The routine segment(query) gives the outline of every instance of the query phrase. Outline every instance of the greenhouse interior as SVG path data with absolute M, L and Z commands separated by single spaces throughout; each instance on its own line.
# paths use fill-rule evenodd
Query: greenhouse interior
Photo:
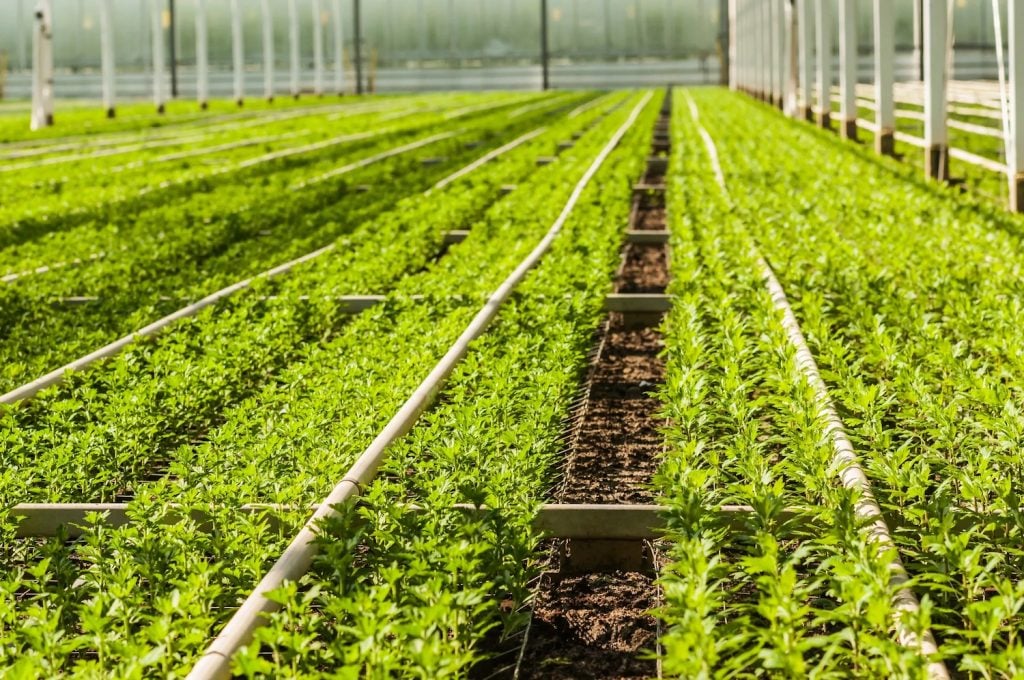
M 1024 679 L 1024 1 L 972 0 L 3 0 L 0 16 L 0 677 L 57 679 L 390 678 L 493 680 L 788 678 Z

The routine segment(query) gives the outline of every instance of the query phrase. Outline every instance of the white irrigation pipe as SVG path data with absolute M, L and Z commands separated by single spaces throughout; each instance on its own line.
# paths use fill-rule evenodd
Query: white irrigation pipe
M 47 265 L 39 266 L 33 269 L 16 272 L 0 276 L 0 283 L 8 283 L 27 276 L 46 273 L 52 270 L 80 264 L 85 262 L 98 260 L 106 256 L 106 252 L 97 252 L 82 258 L 76 258 L 72 260 L 59 262 Z
M 920 610 L 919 602 L 909 586 L 909 577 L 902 563 L 881 510 L 874 498 L 869 480 L 862 468 L 836 409 L 783 288 L 773 270 L 756 245 L 751 245 L 776 311 L 782 314 L 782 326 L 795 353 L 796 363 L 804 378 L 813 389 L 819 417 L 826 425 L 826 431 L 832 441 L 834 455 L 833 459 L 843 486 L 858 493 L 855 508 L 858 518 L 871 523 L 865 525 L 869 539 L 879 547 L 880 553 L 892 551 L 893 556 L 887 566 L 890 574 L 890 584 L 895 587 L 894 607 L 897 612 L 895 626 L 900 644 L 924 656 L 934 658 L 939 653 L 931 630 L 926 630 L 920 637 L 905 624 L 903 615 L 912 615 Z M 692 120 L 699 130 L 704 141 L 716 179 L 730 207 L 734 205 L 719 162 L 716 146 L 713 139 L 700 122 L 698 109 L 690 94 L 686 93 Z M 942 661 L 931 661 L 928 665 L 928 676 L 939 680 L 949 680 L 949 673 Z
M 211 146 L 205 146 L 167 154 L 147 159 L 143 159 L 111 168 L 109 172 L 118 172 L 153 164 L 202 156 L 265 143 L 271 143 L 311 135 L 311 130 L 300 130 L 287 133 L 258 137 L 247 138 L 237 141 Z
M 462 129 L 441 133 L 362 159 L 333 170 L 316 177 L 292 185 L 291 189 L 299 189 L 331 179 L 338 176 L 366 166 L 383 159 L 423 147 L 441 140 L 448 139 L 462 133 Z
M 442 189 L 458 179 L 474 171 L 488 162 L 519 146 L 543 133 L 547 128 L 542 126 L 521 136 L 510 142 L 485 154 L 475 161 L 461 169 L 456 171 L 440 180 L 424 193 L 428 194 L 433 191 Z
M 110 358 L 118 354 L 124 349 L 140 339 L 157 335 L 173 323 L 182 319 L 194 316 L 204 309 L 234 294 L 251 286 L 255 281 L 270 278 L 282 274 L 299 265 L 332 250 L 335 245 L 331 244 L 252 277 L 238 282 L 211 294 L 99 349 L 49 373 L 31 382 L 0 396 L 0 404 L 12 404 L 31 397 L 44 389 L 60 383 L 68 372 L 83 370 L 99 360 Z
M 582 104 L 574 109 L 568 114 L 568 118 L 572 119 L 597 106 L 604 102 L 604 101 L 617 95 L 617 93 L 611 93 L 598 97 Z
M 389 111 L 396 108 L 393 103 L 340 104 L 305 107 L 281 112 L 251 111 L 229 114 L 201 120 L 189 120 L 162 126 L 146 135 L 148 141 L 170 139 L 181 132 L 177 128 L 200 131 L 205 135 L 211 136 L 220 132 L 229 132 L 251 127 L 255 127 L 297 118 L 324 116 L 329 120 L 337 120 L 351 115 Z M 139 134 L 103 133 L 91 135 L 87 134 L 44 140 L 28 140 L 29 143 L 13 142 L 0 145 L 0 151 L 7 149 L 25 149 L 0 156 L 0 159 L 16 159 L 79 148 L 91 148 L 113 146 L 138 140 Z M 416 111 L 407 107 L 407 102 L 401 102 L 400 111 Z M 234 122 L 240 118 L 249 119 L 242 122 Z M 56 140 L 60 140 L 59 144 L 50 144 Z
M 353 501 L 373 479 L 390 445 L 406 434 L 429 405 L 455 367 L 467 353 L 472 342 L 483 334 L 516 287 L 549 250 L 590 181 L 636 120 L 653 95 L 648 92 L 597 156 L 577 184 L 558 217 L 542 240 L 494 292 L 455 342 L 327 497 L 219 634 L 189 674 L 187 680 L 210 680 L 230 677 L 232 656 L 243 646 L 251 642 L 255 630 L 266 623 L 265 615 L 278 609 L 279 605 L 266 596 L 287 581 L 297 580 L 308 571 L 318 550 L 316 539 L 320 522 L 336 514 L 335 507 Z
M 81 370 L 100 360 L 114 356 L 138 339 L 158 334 L 176 321 L 196 315 L 203 309 L 212 305 L 225 298 L 249 287 L 254 281 L 275 277 L 334 249 L 337 245 L 332 243 L 312 252 L 215 292 L 154 322 L 95 351 L 1 396 L 0 404 L 12 404 L 35 395 L 40 391 L 61 382 L 67 372 Z M 436 135 L 380 153 L 345 166 L 333 172 L 330 176 L 337 176 L 366 166 L 372 163 L 416 149 L 439 140 L 455 136 L 456 131 Z M 82 259 L 42 267 L 26 272 L 4 276 L 0 281 L 7 282 L 28 274 L 45 272 L 57 267 L 81 263 Z M 100 253 L 88 259 L 98 259 L 105 254 Z

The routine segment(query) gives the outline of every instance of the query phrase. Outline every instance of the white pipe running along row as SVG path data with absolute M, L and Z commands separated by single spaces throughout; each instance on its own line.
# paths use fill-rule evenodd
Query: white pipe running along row
M 138 339 L 157 335 L 178 320 L 194 316 L 202 310 L 240 291 L 250 287 L 254 281 L 279 276 L 299 265 L 332 251 L 335 247 L 333 243 L 300 257 L 215 292 L 95 351 L 1 396 L 0 405 L 13 404 L 32 397 L 40 391 L 60 383 L 68 372 L 83 370 L 97 361 L 115 356 Z M 453 131 L 431 136 L 360 160 L 333 171 L 331 176 L 338 176 L 387 158 L 405 153 L 458 134 Z M 0 281 L 14 280 L 28 273 L 41 273 L 54 267 L 46 267 L 31 272 L 9 275 Z M 521 138 L 520 144 L 510 143 L 499 149 L 503 154 L 527 140 Z M 475 170 L 484 164 L 478 158 L 468 166 Z M 501 154 L 491 151 L 483 157 L 492 160 Z M 101 253 L 89 259 L 98 259 L 106 255 Z M 322 176 L 313 181 L 321 181 L 327 177 Z M 60 263 L 65 266 L 73 263 Z
M 814 391 L 819 417 L 825 424 L 833 445 L 834 457 L 843 486 L 857 492 L 856 512 L 859 517 L 870 522 L 865 528 L 871 541 L 877 545 L 881 554 L 892 550 L 894 555 L 889 563 L 890 583 L 894 588 L 895 627 L 900 644 L 926 657 L 935 658 L 938 653 L 936 642 L 929 629 L 919 636 L 905 624 L 904 617 L 920 611 L 920 604 L 908 585 L 909 577 L 899 557 L 886 522 L 872 493 L 870 482 L 863 470 L 834 405 L 784 290 L 771 267 L 754 244 L 752 248 L 776 310 L 782 314 L 782 325 L 795 352 L 797 365 L 805 379 Z M 718 183 L 730 207 L 734 206 L 720 165 L 714 140 L 700 122 L 697 106 L 690 95 L 686 92 L 691 118 L 702 136 Z M 948 672 L 941 660 L 928 663 L 928 677 L 938 680 L 949 680 Z
M 191 680 L 211 680 L 229 677 L 233 655 L 251 640 L 256 630 L 267 622 L 266 616 L 280 607 L 266 596 L 287 581 L 295 581 L 308 571 L 318 550 L 316 539 L 320 522 L 337 514 L 335 507 L 353 501 L 373 479 L 389 447 L 411 429 L 420 415 L 430 404 L 452 371 L 467 353 L 471 342 L 482 335 L 496 316 L 501 306 L 546 253 L 562 229 L 583 192 L 604 162 L 635 122 L 653 95 L 648 91 L 597 156 L 577 184 L 558 217 L 542 240 L 494 292 L 456 341 L 327 497 L 219 634 L 187 677 Z

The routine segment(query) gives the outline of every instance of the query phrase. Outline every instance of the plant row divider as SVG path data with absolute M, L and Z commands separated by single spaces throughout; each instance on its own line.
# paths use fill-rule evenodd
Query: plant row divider
M 791 346 L 795 350 L 796 363 L 804 378 L 813 389 L 819 417 L 826 425 L 826 430 L 832 442 L 834 454 L 833 460 L 842 484 L 856 493 L 855 511 L 858 517 L 867 522 L 861 530 L 882 554 L 891 551 L 892 556 L 888 563 L 896 615 L 894 621 L 897 637 L 901 645 L 931 659 L 938 657 L 938 649 L 933 635 L 928 628 L 920 636 L 905 623 L 904 615 L 918 612 L 921 605 L 909 586 L 909 577 L 903 565 L 887 524 L 871 490 L 871 484 L 846 433 L 844 425 L 836 409 L 783 288 L 771 267 L 755 243 L 751 247 L 776 311 L 782 315 L 781 322 Z M 688 93 L 684 93 L 687 98 L 691 119 L 703 138 L 718 184 L 731 209 L 735 207 L 721 168 L 714 140 L 700 122 L 697 105 Z M 928 676 L 936 680 L 949 680 L 950 676 L 943 661 L 928 661 Z
M 308 571 L 317 552 L 316 536 L 319 522 L 336 514 L 335 507 L 353 501 L 374 478 L 390 446 L 409 431 L 440 390 L 449 375 L 468 352 L 470 344 L 484 333 L 514 290 L 548 251 L 561 231 L 586 187 L 640 115 L 653 96 L 649 91 L 633 109 L 627 118 L 596 157 L 575 187 L 559 215 L 541 241 L 493 293 L 455 342 L 325 499 L 219 634 L 187 676 L 188 680 L 210 680 L 230 677 L 232 656 L 243 646 L 250 642 L 256 630 L 267 622 L 266 615 L 277 610 L 279 605 L 267 596 L 287 581 L 297 580 Z

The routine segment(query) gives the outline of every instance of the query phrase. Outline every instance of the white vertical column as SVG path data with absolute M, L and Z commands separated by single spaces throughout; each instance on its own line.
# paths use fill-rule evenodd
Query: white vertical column
M 1024 212 L 1024 8 L 1012 0 L 1008 5 L 1009 87 L 1010 119 L 1010 139 L 1007 148 L 1007 166 L 1008 164 L 1010 209 L 1016 212 Z
M 150 0 L 152 43 L 153 80 L 153 92 L 154 102 L 158 113 L 164 113 L 166 100 L 165 85 L 165 50 L 163 20 L 163 10 L 162 3 L 158 0 Z
M 300 51 L 299 24 L 297 8 L 297 0 L 288 0 L 289 28 L 290 72 L 290 90 L 293 97 L 297 99 L 300 93 Z
M 274 72 L 275 62 L 272 8 L 270 0 L 261 0 L 262 28 L 262 44 L 264 68 L 264 97 L 268 102 L 272 102 L 274 98 Z
M 813 121 L 813 65 L 812 54 L 814 38 L 812 19 L 812 0 L 796 0 L 798 13 L 797 20 L 799 61 L 799 71 L 800 103 L 799 116 L 808 121 Z
M 818 104 L 817 116 L 819 125 L 825 128 L 829 128 L 831 124 L 832 49 L 831 34 L 832 23 L 831 0 L 816 0 L 816 36 Z
M 770 22 L 768 0 L 757 0 L 757 15 L 755 19 L 758 36 L 759 53 L 758 57 L 760 65 L 759 90 L 760 97 L 765 101 L 769 101 L 771 97 L 771 71 L 769 30 Z
M 342 5 L 341 0 L 334 0 L 332 8 L 332 21 L 334 37 L 335 77 L 335 88 L 339 96 L 344 94 L 344 45 L 343 32 Z
M 946 101 L 947 77 L 947 0 L 925 0 L 923 17 L 924 25 L 925 95 L 925 168 L 927 177 L 945 180 L 949 177 L 948 140 Z
M 235 100 L 238 106 L 242 106 L 244 102 L 244 40 L 242 24 L 241 11 L 238 0 L 230 0 L 232 47 L 234 85 L 233 89 Z
M 201 109 L 205 110 L 208 106 L 209 82 L 208 43 L 206 0 L 196 0 L 196 57 L 197 79 L 197 100 Z
M 911 0 L 913 13 L 913 46 L 914 80 L 919 79 L 923 81 L 922 43 L 923 37 L 923 4 L 924 0 Z
M 875 63 L 874 78 L 875 84 L 876 122 L 877 130 L 875 136 L 877 153 L 890 155 L 894 153 L 894 135 L 895 127 L 894 88 L 895 33 L 892 0 L 874 0 L 874 29 Z
M 116 114 L 115 93 L 115 72 L 114 41 L 111 0 L 99 0 L 99 21 L 101 48 L 101 62 L 102 94 L 103 106 L 108 118 L 114 118 Z
M 789 0 L 774 0 L 776 9 L 776 25 L 777 45 L 776 49 L 779 68 L 778 72 L 779 108 L 785 112 L 792 112 L 790 91 L 791 59 L 791 33 L 790 29 L 792 17 Z
M 768 63 L 768 102 L 775 106 L 779 101 L 778 81 L 778 51 L 774 48 L 779 39 L 775 34 L 775 12 L 778 11 L 777 0 L 762 0 L 765 10 L 764 14 L 765 30 L 765 46 L 768 50 L 765 54 L 765 59 Z
M 52 21 L 52 0 L 37 0 L 35 11 L 35 22 L 33 36 L 32 104 L 30 126 L 33 131 L 54 125 L 54 71 Z
M 314 63 L 314 93 L 318 96 L 322 96 L 323 92 L 324 72 L 324 62 L 323 29 L 321 21 L 321 4 L 320 0 L 311 0 L 313 41 Z
M 857 140 L 857 111 L 856 94 L 858 57 L 856 25 L 857 21 L 857 0 L 840 0 L 839 32 L 840 46 L 840 133 L 846 139 Z

